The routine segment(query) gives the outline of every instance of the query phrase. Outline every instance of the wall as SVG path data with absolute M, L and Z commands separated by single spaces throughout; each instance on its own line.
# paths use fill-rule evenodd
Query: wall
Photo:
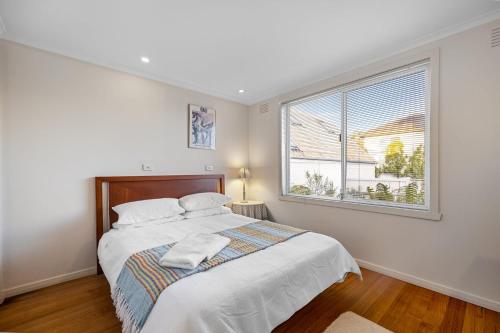
M 269 113 L 259 113 L 259 105 L 251 106 L 249 120 L 249 141 L 250 167 L 253 176 L 250 191 L 250 198 L 265 200 L 273 216 L 277 221 L 327 234 L 337 238 L 364 266 L 500 311 L 500 211 L 498 207 L 500 200 L 500 148 L 498 136 L 500 125 L 500 47 L 490 48 L 491 28 L 500 26 L 500 20 L 450 37 L 421 48 L 426 49 L 440 48 L 439 176 L 440 204 L 443 219 L 439 222 L 330 207 L 280 201 L 280 147 L 279 102 L 331 87 L 341 82 L 352 74 L 348 73 L 269 100 Z
M 238 200 L 241 195 L 241 183 L 232 178 L 235 171 L 248 162 L 248 114 L 246 106 L 218 98 L 140 78 L 16 44 L 6 43 L 8 57 L 6 133 L 8 144 L 3 156 L 8 177 L 5 184 L 8 195 L 4 233 L 5 259 L 4 264 L 5 286 L 9 295 L 71 277 L 92 273 L 95 269 L 95 213 L 93 177 L 111 175 L 166 174 L 205 174 L 204 166 L 212 163 L 215 167 L 214 173 L 225 173 L 227 178 L 227 192 Z M 217 110 L 217 151 L 187 149 L 188 126 L 188 103 L 210 106 Z M 153 164 L 155 168 L 151 174 L 139 171 L 143 160 Z
M 5 104 L 5 86 L 6 76 L 5 69 L 6 59 L 5 48 L 5 44 L 0 39 L 0 303 L 2 303 L 4 298 L 3 291 L 3 277 L 4 273 L 3 266 L 3 256 L 4 252 L 3 247 L 3 235 L 4 213 L 3 200 L 4 202 L 4 194 L 3 179 L 5 178 L 4 173 L 4 168 L 3 166 L 4 162 L 3 149 L 5 142 L 4 118 Z

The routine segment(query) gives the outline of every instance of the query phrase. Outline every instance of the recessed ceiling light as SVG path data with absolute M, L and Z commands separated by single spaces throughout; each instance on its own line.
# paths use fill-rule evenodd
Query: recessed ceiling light
M 245 91 L 244 89 L 240 89 L 239 88 L 238 93 L 242 94 L 246 92 Z
M 144 63 L 149 63 L 150 61 L 151 60 L 147 57 L 143 57 L 145 56 L 141 57 L 141 61 Z

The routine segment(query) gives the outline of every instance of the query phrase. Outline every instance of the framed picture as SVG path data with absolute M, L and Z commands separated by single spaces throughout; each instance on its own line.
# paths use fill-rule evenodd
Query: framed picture
M 215 150 L 216 134 L 216 113 L 215 109 L 197 105 L 189 104 L 189 148 L 208 149 Z

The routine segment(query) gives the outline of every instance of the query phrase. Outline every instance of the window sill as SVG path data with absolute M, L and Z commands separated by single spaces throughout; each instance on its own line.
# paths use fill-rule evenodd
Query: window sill
M 336 201 L 318 198 L 300 196 L 286 195 L 281 195 L 279 200 L 307 204 L 326 206 L 376 213 L 393 215 L 436 221 L 440 221 L 442 216 L 441 212 L 435 212 L 426 210 L 422 210 L 384 206 L 374 205 L 359 203 L 340 201 Z

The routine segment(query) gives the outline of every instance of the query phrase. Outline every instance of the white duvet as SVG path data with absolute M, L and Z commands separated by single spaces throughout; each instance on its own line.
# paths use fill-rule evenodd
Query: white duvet
M 143 328 L 143 333 L 174 332 L 188 333 L 193 332 L 236 332 L 240 333 L 251 332 L 260 333 L 269 332 L 335 282 L 342 281 L 347 272 L 360 273 L 359 267 L 351 256 L 339 242 L 329 236 L 309 232 L 304 234 L 257 252 L 223 264 L 206 271 L 181 279 L 164 290 L 158 299 Z M 138 228 L 130 228 L 110 231 L 104 234 L 99 244 L 98 253 L 100 264 L 113 289 L 124 262 L 133 253 L 177 241 L 192 233 L 212 233 L 258 221 L 253 219 L 233 214 L 225 214 L 184 220 Z

